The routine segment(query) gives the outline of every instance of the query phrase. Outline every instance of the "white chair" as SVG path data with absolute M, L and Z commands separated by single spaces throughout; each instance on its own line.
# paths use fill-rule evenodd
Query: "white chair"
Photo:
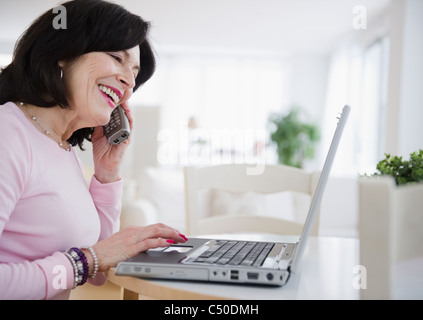
M 300 235 L 304 224 L 311 198 L 316 188 L 320 172 L 310 173 L 303 170 L 282 165 L 266 165 L 264 171 L 256 175 L 248 174 L 252 165 L 242 164 L 227 164 L 207 167 L 184 167 L 185 187 L 186 231 L 188 235 L 218 234 L 231 233 L 269 233 L 287 235 Z M 318 235 L 319 219 L 319 214 L 312 231 L 312 235 Z M 298 207 L 302 207 L 302 212 L 289 212 Z
M 360 248 L 360 264 L 366 272 L 362 275 L 360 295 L 361 299 L 423 299 L 423 278 L 421 274 L 423 266 L 423 183 L 416 184 L 396 186 L 393 177 L 367 177 L 359 180 L 360 214 L 359 218 Z

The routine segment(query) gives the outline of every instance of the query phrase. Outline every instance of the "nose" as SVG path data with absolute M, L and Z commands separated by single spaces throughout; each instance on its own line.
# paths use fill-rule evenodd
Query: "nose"
M 135 87 L 135 78 L 133 72 L 130 68 L 125 68 L 118 76 L 118 80 L 125 88 L 126 89 L 131 89 Z

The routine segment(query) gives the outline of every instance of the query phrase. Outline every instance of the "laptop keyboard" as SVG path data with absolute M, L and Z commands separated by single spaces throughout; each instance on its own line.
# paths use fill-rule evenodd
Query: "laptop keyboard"
M 274 243 L 240 241 L 233 241 L 219 240 L 211 247 L 191 262 L 198 263 L 225 265 L 257 266 L 261 266 L 274 245 Z

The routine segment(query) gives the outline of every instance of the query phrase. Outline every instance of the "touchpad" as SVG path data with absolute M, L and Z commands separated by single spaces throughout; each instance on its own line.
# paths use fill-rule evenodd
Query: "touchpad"
M 163 252 L 173 252 L 184 253 L 189 251 L 194 247 L 190 246 L 169 246 L 171 247 L 167 247 Z

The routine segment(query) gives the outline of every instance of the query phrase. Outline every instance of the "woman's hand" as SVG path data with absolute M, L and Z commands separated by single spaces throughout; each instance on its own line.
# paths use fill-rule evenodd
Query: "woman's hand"
M 120 179 L 120 166 L 122 162 L 124 153 L 128 146 L 132 138 L 130 137 L 118 145 L 113 145 L 109 144 L 103 132 L 103 126 L 99 126 L 94 129 L 92 136 L 93 154 L 95 177 L 102 183 L 107 183 L 116 181 Z M 133 129 L 133 117 L 127 102 L 123 102 L 122 106 L 129 121 L 131 133 Z
M 110 237 L 97 243 L 93 247 L 98 259 L 98 271 L 101 272 L 107 271 L 109 268 L 117 266 L 118 263 L 127 259 L 139 253 L 147 250 L 153 248 L 169 246 L 174 243 L 183 243 L 187 241 L 186 237 L 182 235 L 176 230 L 163 224 L 155 224 L 144 227 L 130 227 L 114 234 Z

